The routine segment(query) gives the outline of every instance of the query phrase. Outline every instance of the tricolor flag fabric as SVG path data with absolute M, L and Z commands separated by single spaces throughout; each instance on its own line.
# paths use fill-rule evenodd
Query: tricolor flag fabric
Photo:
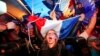
M 21 0 L 22 3 L 28 8 L 30 12 L 35 14 L 39 14 L 40 17 L 49 16 L 48 11 L 49 13 L 50 9 L 44 5 L 42 1 L 44 0 Z
M 76 12 L 74 12 L 75 8 L 74 0 L 62 0 L 59 8 L 60 8 L 63 14 L 64 18 L 62 19 L 66 19 L 67 16 L 67 18 L 71 16 Z
M 88 24 L 90 19 L 93 14 L 95 10 L 95 5 L 94 0 L 21 0 L 30 11 L 35 14 L 39 14 L 40 17 L 44 17 L 49 16 L 50 12 L 51 11 L 52 11 L 58 1 L 61 1 L 59 3 L 56 7 L 56 9 L 55 9 L 57 13 L 55 14 L 57 14 L 57 18 L 60 18 L 58 17 L 62 16 L 62 12 L 64 15 L 64 12 L 66 16 L 67 15 L 71 13 L 72 12 L 68 12 L 66 14 L 66 10 L 67 12 L 69 8 L 72 10 L 73 9 L 75 9 L 71 7 L 74 6 L 75 7 L 75 4 L 72 3 L 81 2 L 82 3 L 85 9 L 86 20 L 85 18 L 84 23 L 87 24 Z M 63 16 L 62 18 L 64 18 Z
M 31 12 L 35 14 L 41 16 L 39 17 L 44 17 L 48 19 L 48 18 L 50 14 L 50 13 L 53 9 L 56 11 L 56 15 L 57 19 L 60 19 L 60 16 L 64 15 L 61 13 L 66 13 L 65 10 L 66 10 L 73 5 L 72 0 L 21 0 L 21 1 L 29 10 Z M 54 9 L 54 8 L 55 8 L 56 9 Z M 62 18 L 63 18 L 63 17 L 62 16 Z M 50 18 L 49 17 L 49 19 L 50 19 Z
M 65 20 L 50 20 L 42 18 L 40 18 L 36 16 L 29 16 L 28 20 L 29 22 L 30 23 L 35 22 L 38 29 L 42 35 L 44 37 L 47 31 L 51 29 L 53 29 L 57 32 L 57 36 L 58 35 L 60 39 L 64 39 L 64 38 L 68 37 L 71 31 L 74 27 L 75 25 L 78 21 L 80 17 L 79 15 Z

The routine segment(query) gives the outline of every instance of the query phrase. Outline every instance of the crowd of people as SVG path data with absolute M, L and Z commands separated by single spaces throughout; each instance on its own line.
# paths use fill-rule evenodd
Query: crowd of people
M 88 25 L 87 26 L 82 24 L 82 20 L 83 21 L 85 17 L 84 10 L 81 3 L 78 3 L 77 7 L 79 8 L 74 11 L 79 11 L 73 15 L 70 15 L 69 17 L 71 17 L 75 15 L 80 15 L 80 18 L 78 22 L 77 22 L 75 27 L 74 27 L 72 32 L 73 32 L 77 30 L 73 36 L 71 36 L 68 38 L 67 38 L 60 40 L 58 34 L 57 36 L 57 32 L 53 29 L 48 30 L 45 35 L 44 37 L 41 35 L 35 23 L 31 23 L 28 27 L 25 22 L 21 22 L 20 20 L 14 19 L 8 15 L 6 14 L 1 14 L 0 17 L 0 56 L 100 56 L 100 22 L 99 24 L 100 18 L 100 8 L 99 6 L 95 7 L 97 8 L 93 15 L 92 16 L 90 20 Z M 52 11 L 50 15 L 51 18 L 54 18 L 55 21 L 56 16 L 55 11 Z M 80 25 L 81 25 L 83 25 L 79 28 L 77 27 Z M 72 38 L 75 37 L 77 38 Z M 76 29 L 78 28 L 78 29 L 78 30 Z M 68 15 L 67 17 L 68 18 Z

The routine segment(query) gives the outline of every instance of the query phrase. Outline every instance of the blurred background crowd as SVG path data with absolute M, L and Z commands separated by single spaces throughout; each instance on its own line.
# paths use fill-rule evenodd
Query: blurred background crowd
M 30 15 L 29 9 L 28 11 L 27 8 L 22 9 L 22 6 L 20 5 L 16 2 L 17 0 L 11 1 L 12 0 L 0 0 L 0 11 L 1 9 L 0 13 L 0 56 L 38 56 L 38 53 L 41 47 L 42 41 L 43 43 L 43 38 L 38 36 L 40 36 L 41 36 L 40 32 L 38 32 L 38 35 L 37 37 L 36 32 L 37 34 L 37 30 L 33 27 L 35 27 L 34 24 L 32 24 L 28 26 L 27 25 L 27 19 Z M 77 31 L 74 35 L 75 36 L 72 36 L 77 38 L 73 40 L 73 38 L 69 38 L 67 39 L 68 43 L 72 43 L 65 48 L 69 50 L 67 51 L 73 55 L 71 56 L 77 56 L 77 54 L 82 53 L 82 56 L 100 56 L 100 0 L 93 0 L 95 5 L 95 10 L 92 16 L 91 15 L 91 19 L 88 20 L 88 24 L 85 20 L 82 22 L 81 21 L 81 26 L 79 27 Z M 63 11 L 66 13 L 62 13 L 61 11 L 58 12 L 53 10 L 49 12 L 50 16 L 51 17 L 44 16 L 46 17 L 40 17 L 43 18 L 47 18 L 51 20 L 64 20 L 64 18 L 70 18 L 75 16 L 76 15 L 84 14 L 86 19 L 87 18 L 88 18 L 85 14 L 86 12 L 84 10 L 84 6 L 81 1 L 80 3 L 78 0 L 75 0 L 79 2 L 75 2 L 77 3 L 73 5 L 73 6 L 71 5 L 70 9 L 70 14 L 67 13 L 69 13 L 68 9 L 67 11 Z M 77 47 L 75 50 L 75 48 L 70 47 L 70 45 L 75 46 L 76 46 L 75 44 L 77 44 L 77 46 L 78 47 L 80 47 L 81 52 L 77 51 Z M 48 2 L 50 2 L 51 1 L 51 5 L 52 3 L 52 1 L 51 0 L 45 0 Z M 73 9 L 74 5 L 76 5 L 74 9 L 73 11 Z M 15 2 L 16 4 L 18 6 L 15 6 L 15 3 L 14 5 Z M 38 13 L 36 15 L 38 18 Z M 4 9 L 2 11 L 1 7 L 2 8 Z M 83 38 L 78 38 L 78 37 L 82 37 Z M 4 6 L 7 6 L 7 8 L 5 7 Z M 19 2 L 21 0 L 18 0 Z M 14 4 L 10 4 L 11 3 L 13 3 Z M 21 10 L 19 9 L 20 7 L 21 9 Z M 43 3 L 46 4 L 45 2 Z M 75 29 L 77 28 L 72 28 Z M 3 5 L 2 4 L 3 2 Z M 50 9 L 50 6 L 49 7 Z M 56 18 L 58 19 L 55 19 Z

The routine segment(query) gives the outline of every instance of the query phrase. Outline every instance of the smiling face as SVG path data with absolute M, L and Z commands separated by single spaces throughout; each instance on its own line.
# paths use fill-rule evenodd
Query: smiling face
M 58 39 L 56 32 L 53 30 L 49 30 L 46 35 L 46 40 L 48 44 L 56 44 L 56 43 Z

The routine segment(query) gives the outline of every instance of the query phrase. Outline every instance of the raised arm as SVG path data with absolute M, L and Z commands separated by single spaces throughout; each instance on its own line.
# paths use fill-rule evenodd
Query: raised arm
M 96 16 L 97 12 L 95 12 L 92 17 L 88 26 L 84 31 L 85 32 L 83 32 L 78 36 L 84 37 L 86 39 L 89 37 L 95 26 L 96 22 Z
M 33 24 L 34 28 L 33 26 L 34 30 L 34 33 L 37 38 L 41 41 L 43 41 L 43 38 L 37 28 L 36 24 L 34 22 Z

